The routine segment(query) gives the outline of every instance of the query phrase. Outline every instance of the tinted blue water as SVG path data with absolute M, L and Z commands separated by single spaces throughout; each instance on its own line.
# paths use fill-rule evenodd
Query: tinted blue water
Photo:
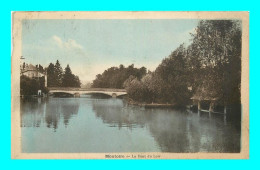
M 21 101 L 22 152 L 33 153 L 52 153 L 105 152 L 240 152 L 240 121 L 229 120 L 222 115 L 216 114 L 210 114 L 201 112 L 200 114 L 184 110 L 164 109 L 146 109 L 136 106 L 129 105 L 121 99 L 109 98 L 94 98 L 90 96 L 86 96 L 79 98 L 59 98 L 37 99 L 26 101 Z

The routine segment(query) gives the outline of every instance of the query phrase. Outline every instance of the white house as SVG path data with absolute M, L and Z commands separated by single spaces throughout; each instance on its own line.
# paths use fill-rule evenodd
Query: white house
M 30 78 L 37 78 L 44 77 L 45 79 L 45 87 L 47 87 L 47 75 L 45 73 L 39 72 L 37 68 L 31 64 L 28 65 L 27 63 L 24 68 L 22 66 L 21 69 L 21 75 L 24 75 Z

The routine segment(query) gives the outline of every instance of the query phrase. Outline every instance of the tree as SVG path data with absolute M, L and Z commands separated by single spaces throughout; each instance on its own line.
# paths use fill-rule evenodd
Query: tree
M 41 73 L 45 72 L 44 71 L 43 67 L 39 64 L 40 65 L 36 65 L 37 72 L 38 71 Z
M 171 54 L 168 58 L 164 59 L 160 65 L 156 68 L 155 72 L 156 76 L 159 76 L 163 82 L 165 88 L 161 95 L 162 95 L 162 99 L 166 102 L 176 103 L 181 105 L 185 104 L 189 102 L 190 95 L 191 95 L 188 90 L 189 82 L 190 82 L 189 77 L 187 65 L 187 52 L 183 44 L 182 44 L 174 51 Z
M 73 76 L 70 68 L 68 64 L 66 68 L 65 69 L 65 70 L 62 82 L 63 87 L 73 87 L 74 76 L 73 78 Z
M 143 84 L 144 88 L 146 88 L 146 93 L 147 93 L 145 97 L 145 101 L 147 102 L 151 102 L 164 103 L 164 99 L 163 96 L 165 96 L 164 93 L 167 88 L 164 83 L 164 82 L 161 77 L 157 75 L 154 73 L 147 73 L 141 80 L 141 81 Z
M 73 86 L 76 87 L 80 87 L 81 85 L 81 83 L 79 77 L 74 75 L 73 73 L 74 78 L 74 82 Z
M 216 91 L 214 98 L 215 97 L 222 101 L 225 105 L 229 103 L 240 103 L 240 93 L 241 71 L 241 22 L 233 20 L 202 20 L 199 24 L 196 29 L 196 33 L 192 35 L 193 39 L 191 47 L 191 55 L 197 58 L 201 62 L 201 67 L 197 73 L 200 73 L 196 80 L 195 84 L 197 85 L 196 89 L 200 92 L 201 88 L 208 89 L 209 92 Z
M 130 76 L 124 83 L 124 86 L 127 91 L 129 98 L 133 99 L 135 101 L 142 102 L 144 101 L 144 97 L 146 97 L 145 94 L 146 92 L 142 83 L 142 82 L 135 77 L 134 76 Z
M 23 95 L 37 95 L 38 91 L 38 90 L 42 90 L 43 93 L 48 93 L 48 89 L 44 86 L 45 82 L 45 81 L 44 77 L 42 77 L 38 79 L 32 78 L 32 79 L 24 75 L 23 74 L 20 78 L 20 91 L 21 89 L 20 94 Z
M 47 69 L 47 86 L 50 87 L 55 87 L 57 83 L 56 84 L 56 80 L 54 70 L 54 64 L 52 63 L 50 63 Z
M 61 66 L 58 60 L 57 60 L 55 65 L 54 68 L 54 73 L 56 81 L 56 86 L 58 87 L 62 86 L 63 71 Z
M 79 79 L 77 75 L 76 77 L 74 74 L 73 75 L 69 65 L 67 65 L 67 68 L 66 66 L 62 81 L 62 86 L 65 87 L 80 87 L 81 84 Z
M 92 87 L 101 88 L 123 88 L 123 85 L 124 83 L 131 75 L 136 77 L 139 81 L 146 73 L 146 69 L 145 67 L 139 68 L 141 69 L 135 68 L 133 64 L 128 66 L 129 67 L 123 67 L 125 66 L 121 64 L 119 67 L 113 67 L 109 68 L 102 73 L 97 75 L 95 80 L 93 82 Z
M 217 99 L 222 105 L 233 104 L 240 104 L 241 74 L 241 38 L 242 34 L 240 21 L 232 20 L 201 20 L 198 25 L 194 34 L 191 34 L 192 38 L 192 42 L 186 49 L 183 43 L 161 62 L 154 72 L 146 71 L 146 68 L 143 67 L 139 69 L 135 68 L 133 64 L 126 68 L 121 65 L 118 67 L 112 67 L 97 76 L 93 83 L 93 87 L 119 87 L 122 83 L 127 92 L 129 97 L 138 102 L 151 102 L 174 103 L 180 105 L 184 105 L 188 104 L 191 97 L 197 95 L 203 99 Z

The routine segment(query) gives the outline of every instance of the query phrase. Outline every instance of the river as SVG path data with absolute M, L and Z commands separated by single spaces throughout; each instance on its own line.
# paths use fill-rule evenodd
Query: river
M 114 152 L 214 152 L 240 152 L 241 125 L 240 120 L 226 117 L 220 114 L 210 114 L 205 112 L 195 113 L 187 110 L 169 109 L 146 109 L 141 107 L 129 105 L 122 99 L 101 97 L 94 97 L 90 95 L 86 95 L 79 98 L 51 98 L 41 99 L 21 100 L 21 128 L 22 152 L 27 153 L 76 153 L 80 152 L 91 153 Z M 240 113 L 236 113 L 236 117 L 240 117 Z

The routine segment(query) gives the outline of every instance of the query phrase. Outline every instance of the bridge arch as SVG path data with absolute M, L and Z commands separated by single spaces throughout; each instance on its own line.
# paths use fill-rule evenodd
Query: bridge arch
M 122 94 L 118 94 L 117 97 L 122 97 L 128 94 L 126 93 Z
M 80 94 L 85 95 L 92 95 L 95 94 L 93 95 L 97 94 L 106 95 L 104 96 L 113 97 L 109 94 L 104 92 L 93 92 L 89 91 L 91 92 L 83 92 Z
M 52 94 L 55 98 L 56 96 L 63 97 L 72 97 L 76 94 L 69 92 L 53 92 L 49 93 Z
M 112 93 L 112 97 L 115 98 L 117 97 L 117 94 L 116 93 Z

